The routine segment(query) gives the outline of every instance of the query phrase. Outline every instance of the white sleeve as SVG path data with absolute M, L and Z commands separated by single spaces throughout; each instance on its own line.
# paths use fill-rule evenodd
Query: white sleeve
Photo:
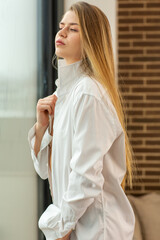
M 35 137 L 35 125 L 29 130 L 28 137 L 29 144 L 31 151 L 31 156 L 33 160 L 34 167 L 38 175 L 43 179 L 49 178 L 48 177 L 48 146 L 52 139 L 52 137 L 49 133 L 48 128 L 46 130 L 42 139 L 42 140 L 39 153 L 38 152 L 37 158 L 34 151 Z
M 52 139 L 52 137 L 49 133 L 49 128 L 47 128 L 42 139 L 42 140 L 39 153 L 38 152 L 37 158 L 34 151 L 35 137 L 35 124 L 29 131 L 28 136 L 28 140 L 31 152 L 31 156 L 33 160 L 34 166 L 35 169 L 38 175 L 43 179 L 47 179 L 48 177 L 48 146 Z M 52 94 L 57 96 L 57 90 Z
M 113 117 L 109 110 L 97 99 L 93 96 L 82 94 L 74 104 L 73 110 L 74 132 L 72 151 L 72 158 L 70 162 L 71 172 L 69 176 L 69 181 L 68 188 L 63 197 L 60 208 L 59 208 L 53 204 L 50 205 L 42 215 L 39 221 L 39 226 L 45 235 L 47 240 L 52 240 L 60 238 L 66 235 L 70 230 L 75 228 L 77 222 L 85 212 L 88 207 L 93 203 L 95 198 L 100 194 L 103 188 L 104 179 L 102 174 L 103 164 L 103 157 L 110 148 L 116 137 L 116 131 Z

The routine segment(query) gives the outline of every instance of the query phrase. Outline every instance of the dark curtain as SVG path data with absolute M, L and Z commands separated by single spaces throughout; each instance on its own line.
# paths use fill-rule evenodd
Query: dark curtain
M 38 74 L 37 99 L 45 97 L 51 94 L 55 91 L 56 86 L 55 85 L 55 81 L 57 77 L 57 70 L 52 67 L 52 58 L 55 51 L 54 40 L 56 33 L 58 30 L 58 24 L 63 14 L 63 0 L 37 0 L 38 18 L 38 58 L 37 56 L 38 62 Z M 51 199 L 49 189 L 48 180 L 41 180 L 38 176 L 38 220 L 40 216 L 51 202 Z M 38 229 L 38 240 L 43 240 L 45 239 L 41 231 Z

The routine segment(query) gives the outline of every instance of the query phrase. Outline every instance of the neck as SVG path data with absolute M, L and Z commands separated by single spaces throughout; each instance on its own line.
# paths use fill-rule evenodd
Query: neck
M 59 59 L 58 62 L 58 78 L 56 82 L 56 86 L 58 87 L 57 94 L 58 92 L 58 97 L 64 94 L 70 90 L 72 85 L 77 81 L 80 79 L 83 74 L 83 72 L 81 68 L 81 61 L 78 61 L 67 65 L 64 59 Z

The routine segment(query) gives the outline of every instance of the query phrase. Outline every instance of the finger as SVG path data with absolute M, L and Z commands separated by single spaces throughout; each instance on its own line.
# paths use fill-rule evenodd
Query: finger
M 54 104 L 54 106 L 57 100 L 55 99 L 50 98 L 48 99 L 43 99 L 39 100 L 37 104 L 41 104 L 39 105 L 44 104 L 50 104 L 50 105 Z
M 58 98 L 55 94 L 53 95 L 55 100 L 57 101 Z
M 55 103 L 56 103 L 57 99 L 58 100 L 57 96 L 55 96 L 52 98 L 52 102 Z
M 50 109 L 51 107 L 51 113 L 50 114 L 54 115 L 55 105 L 55 103 L 49 102 L 46 104 L 41 104 L 41 106 L 45 106 L 43 107 L 49 106 Z
M 51 115 L 53 112 L 52 106 L 48 104 L 42 104 L 37 106 L 37 110 L 38 112 L 42 112 L 49 111 L 47 112 Z
M 53 95 L 50 95 L 40 100 L 45 100 L 52 99 L 57 100 L 58 99 L 56 95 L 55 94 L 51 94 Z
M 37 105 L 37 109 L 40 109 L 40 111 L 45 111 L 44 106 L 47 110 L 49 108 L 45 106 L 49 105 L 52 110 L 52 113 L 49 111 L 50 114 L 54 114 L 54 110 L 57 99 L 58 99 L 56 95 L 51 95 L 51 96 L 41 99 L 39 99 Z

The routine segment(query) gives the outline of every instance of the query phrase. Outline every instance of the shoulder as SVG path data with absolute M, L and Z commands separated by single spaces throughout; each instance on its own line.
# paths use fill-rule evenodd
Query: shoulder
M 74 89 L 74 93 L 73 93 L 75 98 L 81 95 L 87 95 L 95 97 L 98 101 L 99 100 L 104 96 L 102 95 L 106 94 L 106 90 L 104 88 L 98 81 L 93 78 L 84 75 L 84 77 L 83 75 L 75 85 Z
M 121 124 L 120 124 L 116 110 L 112 103 L 112 102 L 107 91 L 102 85 L 101 83 L 94 79 L 88 76 L 83 76 L 75 85 L 72 93 L 73 95 L 73 106 L 79 108 L 80 106 L 83 107 L 83 110 L 87 109 L 92 108 L 99 110 L 99 114 L 101 111 L 101 113 L 105 118 L 109 118 L 111 120 L 112 124 L 116 125 L 116 129 L 118 127 L 121 133 L 122 129 Z

